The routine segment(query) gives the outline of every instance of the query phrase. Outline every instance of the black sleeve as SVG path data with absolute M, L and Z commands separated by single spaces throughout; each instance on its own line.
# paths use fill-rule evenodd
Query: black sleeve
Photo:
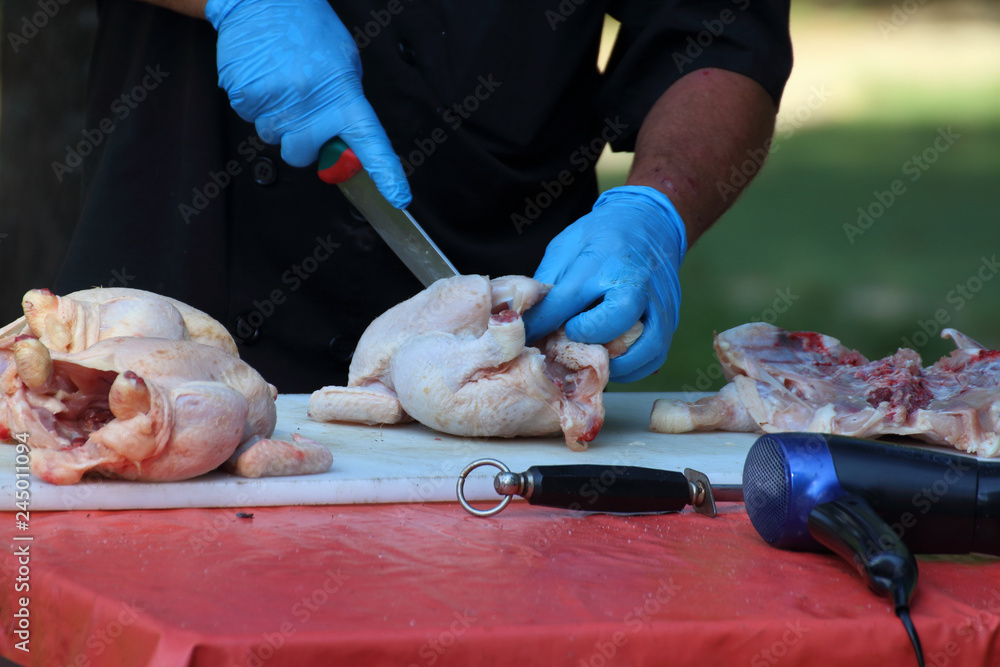
M 792 47 L 788 28 L 790 0 L 647 0 L 638 2 L 622 1 L 612 2 L 609 13 L 622 23 L 606 70 L 598 102 L 598 112 L 607 117 L 622 116 L 626 124 L 636 130 L 624 134 L 610 144 L 615 151 L 633 151 L 638 128 L 649 110 L 662 93 L 679 78 L 692 71 L 708 67 L 718 68 L 740 73 L 760 83 L 778 105 L 792 66 Z

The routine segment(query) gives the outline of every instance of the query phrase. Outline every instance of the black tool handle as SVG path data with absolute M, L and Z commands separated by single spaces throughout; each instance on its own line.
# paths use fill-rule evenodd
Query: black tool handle
M 642 513 L 651 512 L 679 512 L 691 501 L 690 485 L 683 473 L 631 466 L 574 464 L 570 465 L 532 466 L 524 474 L 527 482 L 524 496 L 530 504 L 588 512 Z

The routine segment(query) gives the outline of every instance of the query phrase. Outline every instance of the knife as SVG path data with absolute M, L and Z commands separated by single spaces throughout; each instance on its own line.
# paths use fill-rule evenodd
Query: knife
M 406 209 L 397 209 L 383 197 L 354 153 L 341 138 L 335 137 L 324 144 L 320 150 L 318 165 L 318 176 L 325 182 L 337 185 L 352 205 L 362 214 L 398 257 L 426 287 L 439 279 L 459 275 L 458 271 Z
M 477 516 L 490 516 L 502 510 L 515 494 L 525 498 L 529 504 L 587 512 L 620 513 L 629 514 L 679 512 L 690 504 L 697 512 L 714 517 L 717 513 L 715 501 L 742 501 L 742 485 L 712 485 L 706 475 L 693 469 L 685 469 L 684 473 L 633 466 L 580 464 L 540 466 L 532 466 L 522 473 L 513 473 L 502 463 L 494 459 L 480 459 L 469 464 L 460 474 L 457 489 L 458 499 L 463 508 Z M 494 479 L 493 488 L 504 498 L 495 507 L 485 510 L 473 508 L 465 499 L 464 488 L 465 479 L 472 470 L 487 465 L 501 469 Z

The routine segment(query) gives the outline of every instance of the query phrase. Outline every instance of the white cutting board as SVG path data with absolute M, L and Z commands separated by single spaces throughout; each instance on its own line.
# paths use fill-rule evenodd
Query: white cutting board
M 680 471 L 688 467 L 705 473 L 714 484 L 740 484 L 745 456 L 757 435 L 720 432 L 676 435 L 658 434 L 647 430 L 653 400 L 681 394 L 607 393 L 605 424 L 586 452 L 569 451 L 562 438 L 465 438 L 440 433 L 415 423 L 381 427 L 318 423 L 307 417 L 308 395 L 279 395 L 277 436 L 297 432 L 331 447 L 334 459 L 332 468 L 324 474 L 246 480 L 217 471 L 182 483 L 140 483 L 103 479 L 87 479 L 74 486 L 56 486 L 29 476 L 30 510 L 111 509 L 142 509 L 454 501 L 459 472 L 471 461 L 488 457 L 503 461 L 513 472 L 521 472 L 533 465 L 579 463 L 630 465 Z M 15 447 L 0 444 L 0 510 L 15 510 Z M 469 500 L 499 500 L 491 485 L 497 469 L 486 466 L 471 473 L 464 489 Z

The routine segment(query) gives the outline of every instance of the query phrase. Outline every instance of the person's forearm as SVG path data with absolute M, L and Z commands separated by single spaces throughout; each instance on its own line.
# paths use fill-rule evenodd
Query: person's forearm
M 724 70 L 706 68 L 687 74 L 672 85 L 654 105 L 643 123 L 638 135 L 633 164 L 626 184 L 650 186 L 666 194 L 677 210 L 686 226 L 689 246 L 726 211 L 759 168 L 760 163 L 748 178 L 732 179 L 733 167 L 740 171 L 744 162 L 754 155 L 763 155 L 773 133 L 776 109 L 769 95 L 758 83 L 742 75 Z
M 147 3 L 178 12 L 192 17 L 205 19 L 205 6 L 208 0 L 141 0 Z

